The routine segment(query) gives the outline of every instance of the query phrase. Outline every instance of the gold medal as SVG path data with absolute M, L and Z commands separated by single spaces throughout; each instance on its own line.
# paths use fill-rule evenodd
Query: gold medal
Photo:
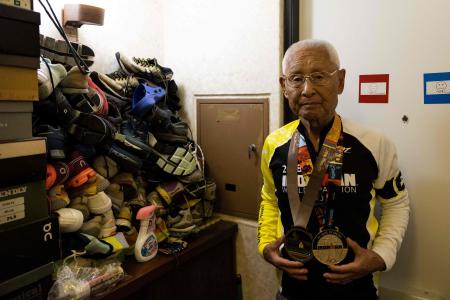
M 312 249 L 312 235 L 304 229 L 300 227 L 293 227 L 286 233 L 284 245 L 286 252 L 290 259 L 297 261 L 303 262 L 307 262 L 313 258 Z
M 334 265 L 339 263 L 344 260 L 347 254 L 348 250 L 347 242 L 345 236 L 336 229 L 334 228 L 327 228 L 320 231 L 315 237 L 312 244 L 312 252 L 314 256 L 317 260 L 323 264 L 328 265 Z

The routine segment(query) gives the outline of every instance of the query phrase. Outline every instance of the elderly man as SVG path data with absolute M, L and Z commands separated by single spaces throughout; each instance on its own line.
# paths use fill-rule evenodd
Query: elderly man
M 282 271 L 281 287 L 276 299 L 361 299 L 366 300 L 377 299 L 376 278 L 377 271 L 387 271 L 393 266 L 406 229 L 409 217 L 409 199 L 398 168 L 395 147 L 387 138 L 378 132 L 339 116 L 335 111 L 338 101 L 338 96 L 344 90 L 345 70 L 341 69 L 337 52 L 330 43 L 318 40 L 303 40 L 292 45 L 286 52 L 282 65 L 283 75 L 280 79 L 280 84 L 291 109 L 298 119 L 271 133 L 265 141 L 261 166 L 264 182 L 261 194 L 258 235 L 258 247 L 265 260 Z M 378 200 L 381 205 L 381 216 L 378 221 L 375 215 L 375 205 Z

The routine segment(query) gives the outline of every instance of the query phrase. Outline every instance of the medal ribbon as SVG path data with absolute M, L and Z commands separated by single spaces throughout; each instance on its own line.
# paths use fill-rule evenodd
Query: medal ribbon
M 287 178 L 287 189 L 290 208 L 294 226 L 298 226 L 306 229 L 308 223 L 316 200 L 321 187 L 321 183 L 328 167 L 328 163 L 338 154 L 337 145 L 341 133 L 342 125 L 340 117 L 335 113 L 333 124 L 326 137 L 314 164 L 313 171 L 310 176 L 302 201 L 298 191 L 298 176 L 297 172 L 298 166 L 298 161 L 297 157 L 300 134 L 297 128 L 291 139 L 288 155 Z

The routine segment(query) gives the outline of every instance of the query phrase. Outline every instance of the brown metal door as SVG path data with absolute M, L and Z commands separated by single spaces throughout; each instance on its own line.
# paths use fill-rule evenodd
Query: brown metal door
M 262 183 L 260 171 L 260 156 L 263 145 L 264 139 L 268 131 L 268 103 L 266 99 L 242 100 L 237 99 L 227 100 L 216 100 L 200 99 L 198 103 L 198 140 L 204 152 L 208 173 L 217 183 L 217 210 L 220 212 L 246 218 L 257 219 L 260 194 Z

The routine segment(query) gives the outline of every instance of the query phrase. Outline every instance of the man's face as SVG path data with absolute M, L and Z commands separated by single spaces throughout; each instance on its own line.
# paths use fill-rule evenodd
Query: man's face
M 303 48 L 291 53 L 287 61 L 285 73 L 285 77 L 280 77 L 280 82 L 284 95 L 288 100 L 290 108 L 294 114 L 308 121 L 317 121 L 323 125 L 331 119 L 335 112 L 338 100 L 338 95 L 342 93 L 344 86 L 345 74 L 345 70 L 339 70 L 330 77 L 326 84 L 321 86 L 313 84 L 308 78 L 302 86 L 297 88 L 290 86 L 286 79 L 289 75 L 294 74 L 308 75 L 314 72 L 326 72 L 331 73 L 338 69 L 330 60 L 326 51 L 320 48 L 315 47 L 313 48 Z

